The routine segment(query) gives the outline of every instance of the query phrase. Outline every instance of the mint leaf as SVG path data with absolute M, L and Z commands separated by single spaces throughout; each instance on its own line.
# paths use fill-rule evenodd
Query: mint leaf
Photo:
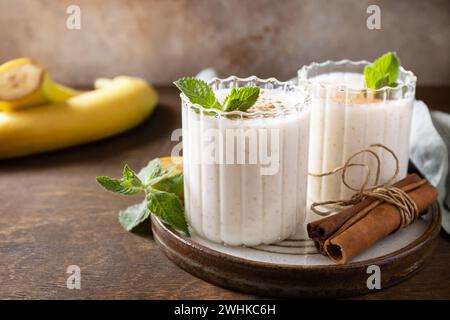
M 176 195 L 181 199 L 183 199 L 184 190 L 183 179 L 183 173 L 176 173 L 178 174 L 167 176 L 165 177 L 154 184 L 152 184 L 152 187 L 161 191 L 172 193 Z
M 384 76 L 388 75 L 389 81 L 390 82 L 396 82 L 398 77 L 400 65 L 400 61 L 396 53 L 390 52 L 383 55 L 373 63 L 373 66 L 378 70 L 383 73 Z
M 169 176 L 173 173 L 174 169 L 173 165 L 166 170 L 162 172 L 159 176 L 155 177 L 148 182 L 148 185 L 151 186 L 152 186 L 157 183 L 161 180 L 162 180 Z
M 173 227 L 189 235 L 188 225 L 186 221 L 184 208 L 182 202 L 175 194 L 167 192 L 154 189 L 150 189 L 147 195 L 147 201 L 149 210 L 154 214 Z
M 138 204 L 130 206 L 126 209 L 119 212 L 118 220 L 121 225 L 128 231 L 130 231 L 147 219 L 150 215 L 150 211 L 148 208 L 146 199 L 144 201 Z
M 368 64 L 365 68 L 364 73 L 365 74 L 366 86 L 369 88 L 374 88 L 374 89 L 378 87 L 380 79 L 383 77 L 381 73 L 373 67 L 369 65 Z
M 116 193 L 124 195 L 134 195 L 144 190 L 144 187 L 141 181 L 134 171 L 132 171 L 126 164 L 123 171 L 123 179 L 115 179 L 104 176 L 100 176 L 96 179 L 99 184 L 103 186 L 107 190 Z
M 221 109 L 221 105 L 217 100 L 211 87 L 205 81 L 198 79 L 190 77 L 181 78 L 174 82 L 178 89 L 183 92 L 186 96 L 192 103 L 197 104 L 205 108 L 212 108 Z
M 143 186 L 142 182 L 135 172 L 126 165 L 125 164 L 123 171 L 123 176 L 122 180 L 124 181 L 125 185 L 129 185 L 131 187 L 141 188 L 141 190 Z
M 210 85 L 208 85 L 205 81 L 198 79 L 189 77 L 185 77 L 173 82 L 188 98 L 191 102 L 199 105 L 205 108 L 213 108 L 226 111 L 233 111 L 237 110 L 245 112 L 257 101 L 260 91 L 260 87 L 249 87 L 233 88 L 222 105 L 218 101 Z
M 383 55 L 379 58 L 372 64 L 365 67 L 364 74 L 367 88 L 379 89 L 385 86 L 396 86 L 400 67 L 400 61 L 396 53 L 390 52 Z
M 159 176 L 163 171 L 159 158 L 153 159 L 155 160 L 150 161 L 146 167 L 142 168 L 138 174 L 139 179 L 145 183 L 147 184 L 149 181 Z
M 174 173 L 175 167 L 170 167 L 166 170 L 164 170 L 159 159 L 154 159 L 137 174 L 125 164 L 123 172 L 123 177 L 120 179 L 115 179 L 104 176 L 97 177 L 97 181 L 106 189 L 113 192 L 126 195 L 133 195 L 145 190 L 146 196 L 144 201 L 119 212 L 119 222 L 128 232 L 147 219 L 151 214 L 155 214 L 166 223 L 179 230 L 189 235 L 188 227 L 185 216 L 185 212 L 183 204 L 183 173 Z
M 256 102 L 259 96 L 260 91 L 260 87 L 242 87 L 237 89 L 233 88 L 230 93 L 227 97 L 224 102 L 224 111 L 232 111 L 237 110 L 245 112 Z

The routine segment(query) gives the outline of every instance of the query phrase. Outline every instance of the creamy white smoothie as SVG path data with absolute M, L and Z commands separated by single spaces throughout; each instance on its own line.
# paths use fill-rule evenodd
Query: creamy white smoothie
M 415 88 L 415 76 L 401 68 L 397 87 L 366 91 L 363 69 L 367 62 L 348 62 L 342 61 L 337 63 L 331 62 L 316 64 L 302 68 L 299 72 L 299 81 L 308 81 L 311 95 L 311 122 L 309 160 L 309 173 L 316 173 L 326 172 L 343 165 L 348 158 L 360 150 L 367 148 L 372 144 L 379 143 L 388 147 L 396 154 L 399 160 L 399 173 L 394 181 L 404 178 L 407 172 L 409 153 L 409 141 L 412 110 Z M 340 173 L 324 177 L 309 177 L 308 188 L 308 199 L 314 202 L 343 199 L 348 199 L 356 192 L 343 185 Z M 380 157 L 381 163 L 380 183 L 386 182 L 395 174 L 396 160 L 385 150 L 373 148 L 374 152 Z M 359 188 L 363 183 L 366 176 L 366 170 L 362 167 L 353 167 L 348 170 L 346 180 L 353 188 Z M 356 157 L 352 162 L 369 165 L 371 172 L 369 186 L 375 183 L 376 159 L 367 153 Z
M 192 229 L 201 236 L 213 241 L 230 245 L 243 245 L 252 246 L 277 242 L 290 236 L 303 224 L 306 214 L 307 169 L 309 133 L 309 108 L 305 101 L 305 92 L 291 83 L 251 78 L 245 79 L 231 77 L 224 80 L 215 80 L 211 84 L 217 98 L 222 103 L 232 87 L 245 86 L 259 86 L 261 90 L 257 102 L 246 112 L 237 111 L 229 112 L 203 108 L 192 104 L 182 93 L 183 156 L 186 216 Z

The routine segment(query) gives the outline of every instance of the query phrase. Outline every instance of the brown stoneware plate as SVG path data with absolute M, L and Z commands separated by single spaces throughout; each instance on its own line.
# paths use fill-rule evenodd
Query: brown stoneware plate
M 406 279 L 422 268 L 430 256 L 440 229 L 440 213 L 438 203 L 430 207 L 426 215 L 411 225 L 380 241 L 346 265 L 337 265 L 329 259 L 317 252 L 312 242 L 303 232 L 291 238 L 273 245 L 253 247 L 232 247 L 210 242 L 195 235 L 187 237 L 181 235 L 163 223 L 156 217 L 152 216 L 152 227 L 155 240 L 168 258 L 185 270 L 198 277 L 214 284 L 230 289 L 258 295 L 279 298 L 321 298 L 344 297 L 369 293 L 376 289 L 368 289 L 367 280 L 372 273 L 368 273 L 368 266 L 373 265 L 380 267 L 381 289 L 391 286 Z

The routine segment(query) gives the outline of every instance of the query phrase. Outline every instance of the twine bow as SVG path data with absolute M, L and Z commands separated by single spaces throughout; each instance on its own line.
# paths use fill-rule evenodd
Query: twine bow
M 342 182 L 347 188 L 357 192 L 349 199 L 332 200 L 321 202 L 314 202 L 311 206 L 311 210 L 315 213 L 321 216 L 327 216 L 336 210 L 339 206 L 349 206 L 358 203 L 368 197 L 376 198 L 396 206 L 400 210 L 401 222 L 400 228 L 408 225 L 416 219 L 419 215 L 419 211 L 416 204 L 407 193 L 400 189 L 390 185 L 398 175 L 399 171 L 399 160 L 395 153 L 389 148 L 382 144 L 373 144 L 369 147 L 379 147 L 389 152 L 394 157 L 396 164 L 395 174 L 386 182 L 381 184 L 379 182 L 380 176 L 381 160 L 377 153 L 368 148 L 360 150 L 348 158 L 344 165 L 327 172 L 315 174 L 309 173 L 310 176 L 317 177 L 322 177 L 332 175 L 340 171 L 342 172 L 341 176 Z M 348 168 L 357 166 L 364 167 L 367 173 L 364 182 L 360 188 L 353 188 L 346 180 L 346 173 Z M 351 162 L 355 157 L 363 153 L 367 153 L 373 156 L 376 160 L 376 166 L 375 183 L 372 187 L 368 185 L 371 174 L 370 166 L 366 164 L 356 163 Z M 326 205 L 332 205 L 332 210 L 320 211 L 317 207 Z

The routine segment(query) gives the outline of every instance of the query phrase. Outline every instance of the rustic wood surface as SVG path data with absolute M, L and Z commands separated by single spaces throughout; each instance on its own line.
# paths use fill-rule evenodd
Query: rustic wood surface
M 160 103 L 152 116 L 139 127 L 119 136 L 99 142 L 56 152 L 20 159 L 0 161 L 0 299 L 78 299 L 240 299 L 252 299 L 256 297 L 220 288 L 192 276 L 168 260 L 158 249 L 149 232 L 149 225 L 135 233 L 126 233 L 117 221 L 117 211 L 141 199 L 137 197 L 117 196 L 104 191 L 94 182 L 97 175 L 118 176 L 125 163 L 136 169 L 145 165 L 147 161 L 155 157 L 167 155 L 176 142 L 171 142 L 170 137 L 173 130 L 181 126 L 178 94 L 173 88 L 159 87 Z M 450 237 L 441 231 L 430 263 L 416 275 L 399 285 L 357 298 L 365 299 L 402 298 L 450 298 Z M 431 108 L 450 112 L 450 87 L 435 88 L 418 88 L 417 97 L 426 101 Z M 81 290 L 70 290 L 66 288 L 66 270 L 69 265 L 78 265 L 81 269 Z

